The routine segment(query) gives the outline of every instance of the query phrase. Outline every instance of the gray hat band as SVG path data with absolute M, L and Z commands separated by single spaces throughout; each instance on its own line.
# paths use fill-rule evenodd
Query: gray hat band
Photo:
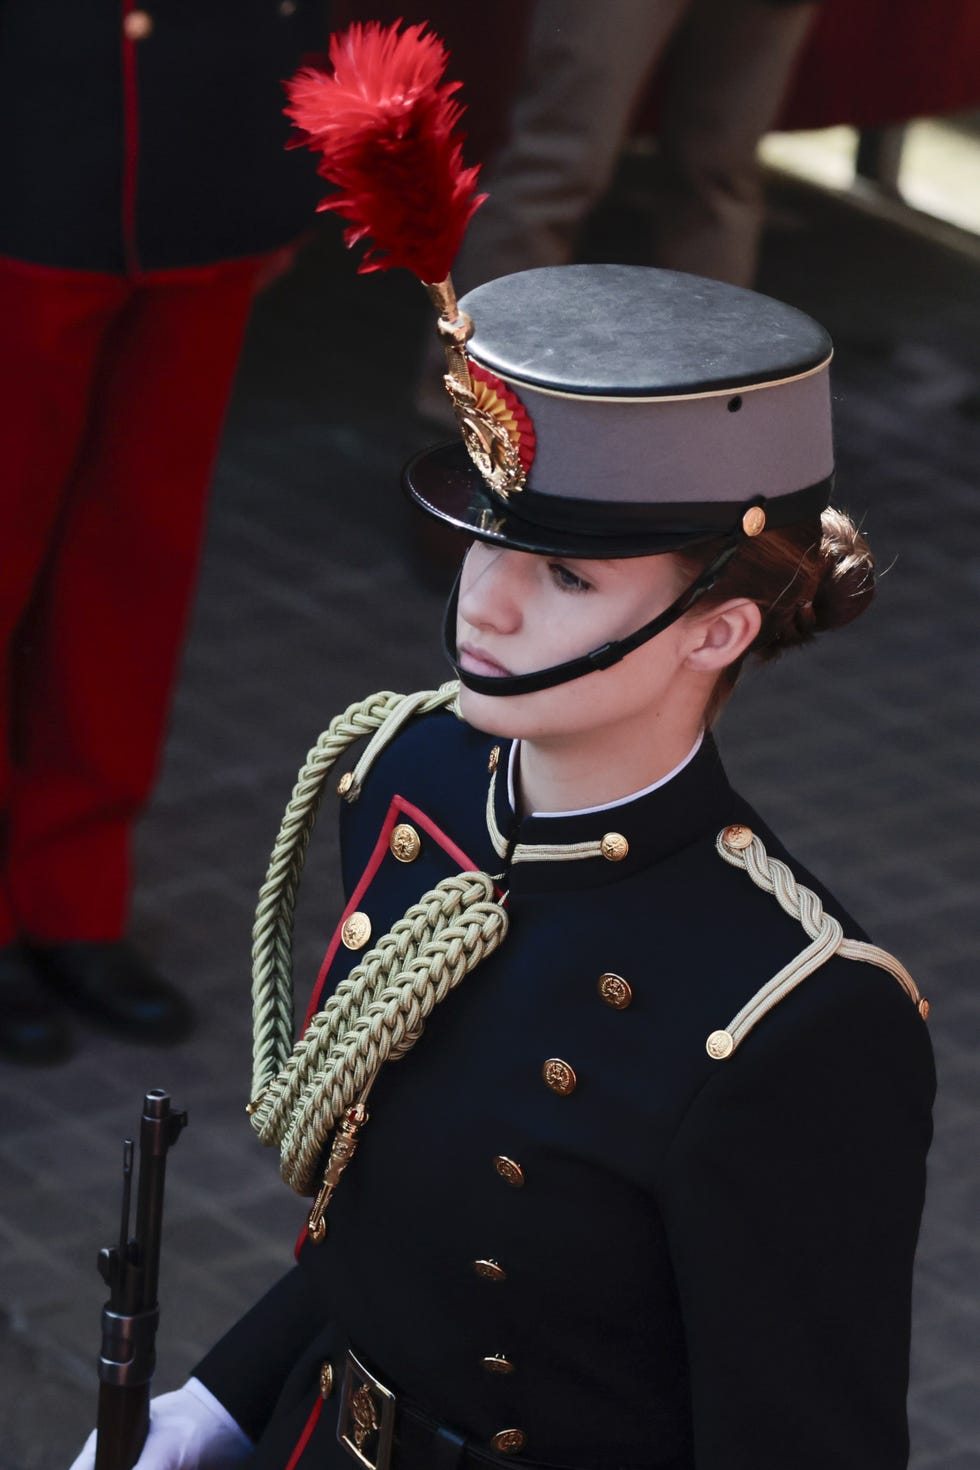
M 670 506 L 711 502 L 741 504 L 763 496 L 768 502 L 829 480 L 833 470 L 828 361 L 798 376 L 746 388 L 676 397 L 604 398 L 543 390 L 510 376 L 504 379 L 518 396 L 534 424 L 536 447 L 525 491 L 512 494 L 511 508 L 520 515 L 522 492 L 571 501 L 603 502 L 608 517 L 611 504 Z

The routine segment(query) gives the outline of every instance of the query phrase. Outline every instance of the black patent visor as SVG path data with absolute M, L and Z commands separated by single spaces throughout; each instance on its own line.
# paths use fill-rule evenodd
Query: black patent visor
M 630 635 L 613 642 L 608 642 L 580 657 L 527 674 L 492 676 L 472 674 L 459 666 L 456 630 L 458 605 L 462 567 L 458 573 L 446 608 L 443 631 L 444 650 L 461 683 L 473 692 L 495 696 L 513 696 L 532 693 L 558 686 L 614 665 L 677 621 L 713 586 L 743 539 L 741 532 L 735 532 L 713 560 L 670 606 Z

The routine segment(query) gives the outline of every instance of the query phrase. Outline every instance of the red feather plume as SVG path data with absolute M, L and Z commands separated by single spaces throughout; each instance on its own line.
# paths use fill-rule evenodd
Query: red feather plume
M 318 208 L 336 212 L 351 223 L 343 235 L 348 247 L 367 240 L 370 245 L 358 269 L 363 272 L 404 266 L 426 283 L 440 282 L 448 276 L 468 222 L 486 196 L 474 194 L 480 167 L 463 167 L 461 134 L 454 132 L 464 109 L 454 97 L 461 84 L 441 82 L 449 57 L 444 44 L 421 23 L 399 31 L 401 20 L 386 28 L 377 22 L 353 23 L 348 30 L 331 38 L 328 59 L 333 72 L 304 67 L 286 85 L 290 105 L 285 109 L 303 135 L 292 146 L 307 146 L 322 155 L 317 171 L 342 191 L 323 200 Z

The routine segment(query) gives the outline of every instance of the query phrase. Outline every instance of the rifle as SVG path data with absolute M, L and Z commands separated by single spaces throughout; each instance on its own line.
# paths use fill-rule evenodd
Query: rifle
M 98 1270 L 111 1291 L 102 1313 L 102 1341 L 98 1368 L 99 1384 L 95 1470 L 132 1470 L 142 1450 L 149 1427 L 149 1389 L 155 1363 L 155 1337 L 159 1316 L 157 1299 L 166 1157 L 187 1121 L 187 1113 L 171 1111 L 169 1094 L 158 1089 L 145 1093 L 139 1133 L 139 1167 L 134 1234 L 129 1235 L 134 1152 L 132 1139 L 124 1140 L 122 1208 L 118 1244 L 99 1251 Z

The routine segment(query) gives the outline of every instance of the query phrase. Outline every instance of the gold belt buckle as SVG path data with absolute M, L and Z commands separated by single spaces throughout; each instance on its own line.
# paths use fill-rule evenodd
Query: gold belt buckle
M 339 1444 L 366 1470 L 389 1470 L 393 1440 L 396 1396 L 362 1365 L 351 1350 L 347 1354 L 337 1433 Z

